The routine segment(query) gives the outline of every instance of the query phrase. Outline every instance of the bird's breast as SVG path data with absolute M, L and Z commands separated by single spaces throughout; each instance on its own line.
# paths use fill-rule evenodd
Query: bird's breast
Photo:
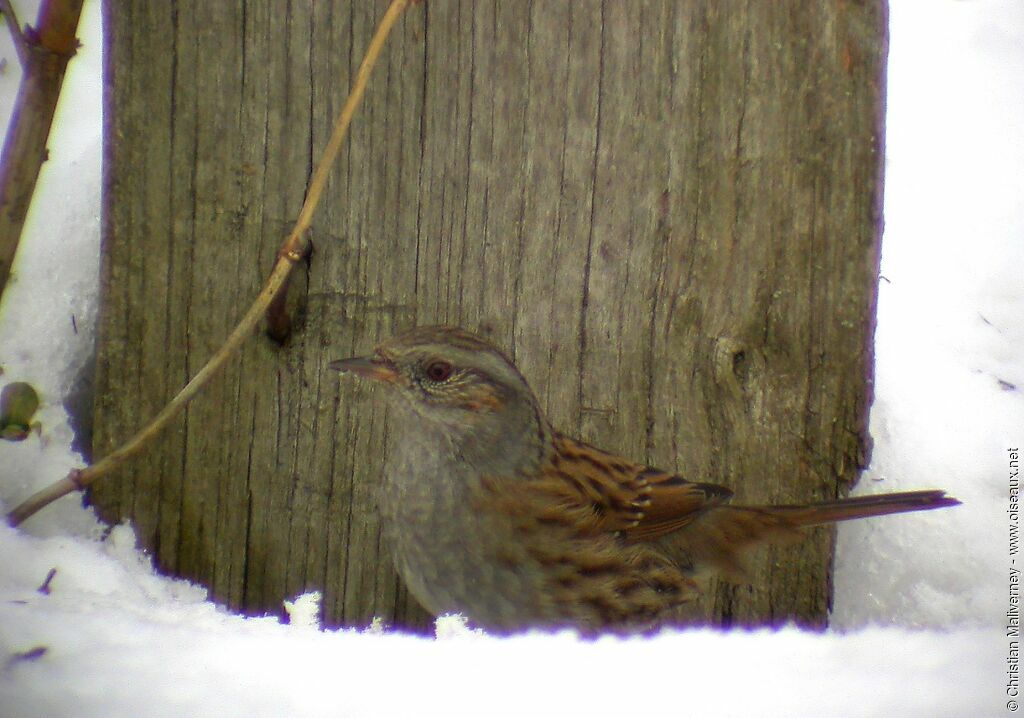
M 397 570 L 421 604 L 434 614 L 461 613 L 482 625 L 509 626 L 520 624 L 524 615 L 536 615 L 538 602 L 543 600 L 543 577 L 526 563 L 503 560 L 509 546 L 516 546 L 516 537 L 507 517 L 493 514 L 480 502 L 481 470 L 459 455 L 456 448 L 440 439 L 405 443 L 396 450 L 389 451 L 381 487 L 380 502 L 382 519 Z

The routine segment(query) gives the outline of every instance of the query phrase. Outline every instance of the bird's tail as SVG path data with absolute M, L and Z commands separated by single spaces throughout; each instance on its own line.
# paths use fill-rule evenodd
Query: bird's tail
M 834 522 L 900 513 L 928 510 L 959 505 L 960 501 L 948 495 L 942 490 L 915 491 L 883 494 L 842 499 L 818 504 L 773 506 L 768 511 L 788 521 L 795 528 L 806 527 Z
M 814 504 L 767 506 L 719 506 L 711 509 L 686 526 L 665 539 L 666 545 L 682 566 L 688 566 L 697 575 L 709 570 L 716 571 L 735 582 L 744 582 L 746 574 L 744 557 L 757 546 L 769 543 L 786 544 L 802 538 L 805 534 L 801 529 L 834 522 L 900 513 L 933 509 L 957 505 L 961 502 L 939 490 L 925 490 L 858 497 Z

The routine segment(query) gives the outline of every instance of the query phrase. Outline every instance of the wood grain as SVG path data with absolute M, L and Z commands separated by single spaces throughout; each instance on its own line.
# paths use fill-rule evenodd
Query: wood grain
M 217 599 L 246 612 L 280 612 L 281 601 L 307 589 L 324 589 L 327 622 L 360 625 L 375 615 L 412 627 L 427 621 L 396 578 L 380 536 L 373 491 L 390 437 L 383 408 L 370 391 L 329 372 L 328 361 L 368 350 L 380 338 L 414 323 L 456 323 L 485 334 L 510 351 L 559 429 L 609 450 L 700 480 L 729 485 L 743 502 L 825 499 L 844 492 L 866 461 L 880 226 L 886 6 L 875 2 L 531 2 L 432 0 L 409 10 L 387 45 L 313 226 L 314 256 L 293 281 L 289 302 L 297 320 L 292 338 L 282 347 L 259 335 L 146 457 L 95 487 L 92 497 L 107 518 L 130 517 L 162 568 L 206 583 Z M 162 405 L 212 353 L 256 291 L 302 201 L 305 186 L 384 5 L 359 2 L 126 2 L 108 3 L 106 200 L 95 451 L 102 456 Z M 754 587 L 717 586 L 694 612 L 723 623 L 783 622 L 823 625 L 830 600 L 831 533 L 821 530 L 797 548 L 769 552 L 754 570 Z

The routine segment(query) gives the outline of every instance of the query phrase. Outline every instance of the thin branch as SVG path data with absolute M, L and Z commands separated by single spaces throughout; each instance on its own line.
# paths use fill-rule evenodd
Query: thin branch
M 81 490 L 140 452 L 155 435 L 165 428 L 227 361 L 235 350 L 251 335 L 263 314 L 285 282 L 295 264 L 304 256 L 307 244 L 305 237 L 331 168 L 339 152 L 352 118 L 363 96 L 368 79 L 392 27 L 409 4 L 409 0 L 393 0 L 379 24 L 360 67 L 348 98 L 335 124 L 331 137 L 313 174 L 305 200 L 293 229 L 283 244 L 272 272 L 260 294 L 220 349 L 166 407 L 144 428 L 121 447 L 98 462 L 84 469 L 73 470 L 64 478 L 44 488 L 13 509 L 7 516 L 10 525 L 16 526 L 53 501 L 76 490 Z
M 409 0 L 393 0 L 372 39 L 358 71 L 349 96 L 340 113 L 322 157 L 312 176 L 305 201 L 293 230 L 282 246 L 282 253 L 293 253 L 304 247 L 303 236 L 311 224 L 313 215 L 327 181 L 330 169 L 339 152 L 354 114 L 363 96 L 369 77 L 392 27 L 409 3 Z
M 27 66 L 28 60 L 28 55 L 27 42 L 22 32 L 21 27 L 16 14 L 10 0 L 0 0 L 0 11 L 6 19 L 20 64 L 23 69 Z
M 43 0 L 39 10 L 36 29 L 29 28 L 22 37 L 24 54 L 22 59 L 23 73 L 0 159 L 0 296 L 2 296 L 18 246 L 41 167 L 47 156 L 46 145 L 67 65 L 79 45 L 75 34 L 84 0 Z M 8 16 L 13 31 L 17 21 Z

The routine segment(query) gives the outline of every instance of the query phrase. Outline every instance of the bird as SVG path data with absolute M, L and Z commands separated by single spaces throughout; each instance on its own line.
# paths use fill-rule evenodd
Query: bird
M 389 427 L 378 496 L 381 524 L 397 570 L 413 596 L 433 615 L 461 614 L 472 624 L 497 635 L 523 631 L 573 629 L 583 635 L 648 632 L 673 622 L 685 605 L 701 595 L 703 581 L 713 574 L 738 583 L 745 580 L 744 557 L 759 544 L 798 541 L 805 528 L 840 521 L 953 506 L 961 503 L 941 490 L 909 491 L 798 505 L 758 506 L 731 505 L 732 490 L 646 466 L 565 435 L 551 426 L 529 384 L 511 360 L 488 340 L 459 327 L 422 325 L 379 343 L 372 355 L 331 361 L 330 368 L 383 387 L 388 401 Z

